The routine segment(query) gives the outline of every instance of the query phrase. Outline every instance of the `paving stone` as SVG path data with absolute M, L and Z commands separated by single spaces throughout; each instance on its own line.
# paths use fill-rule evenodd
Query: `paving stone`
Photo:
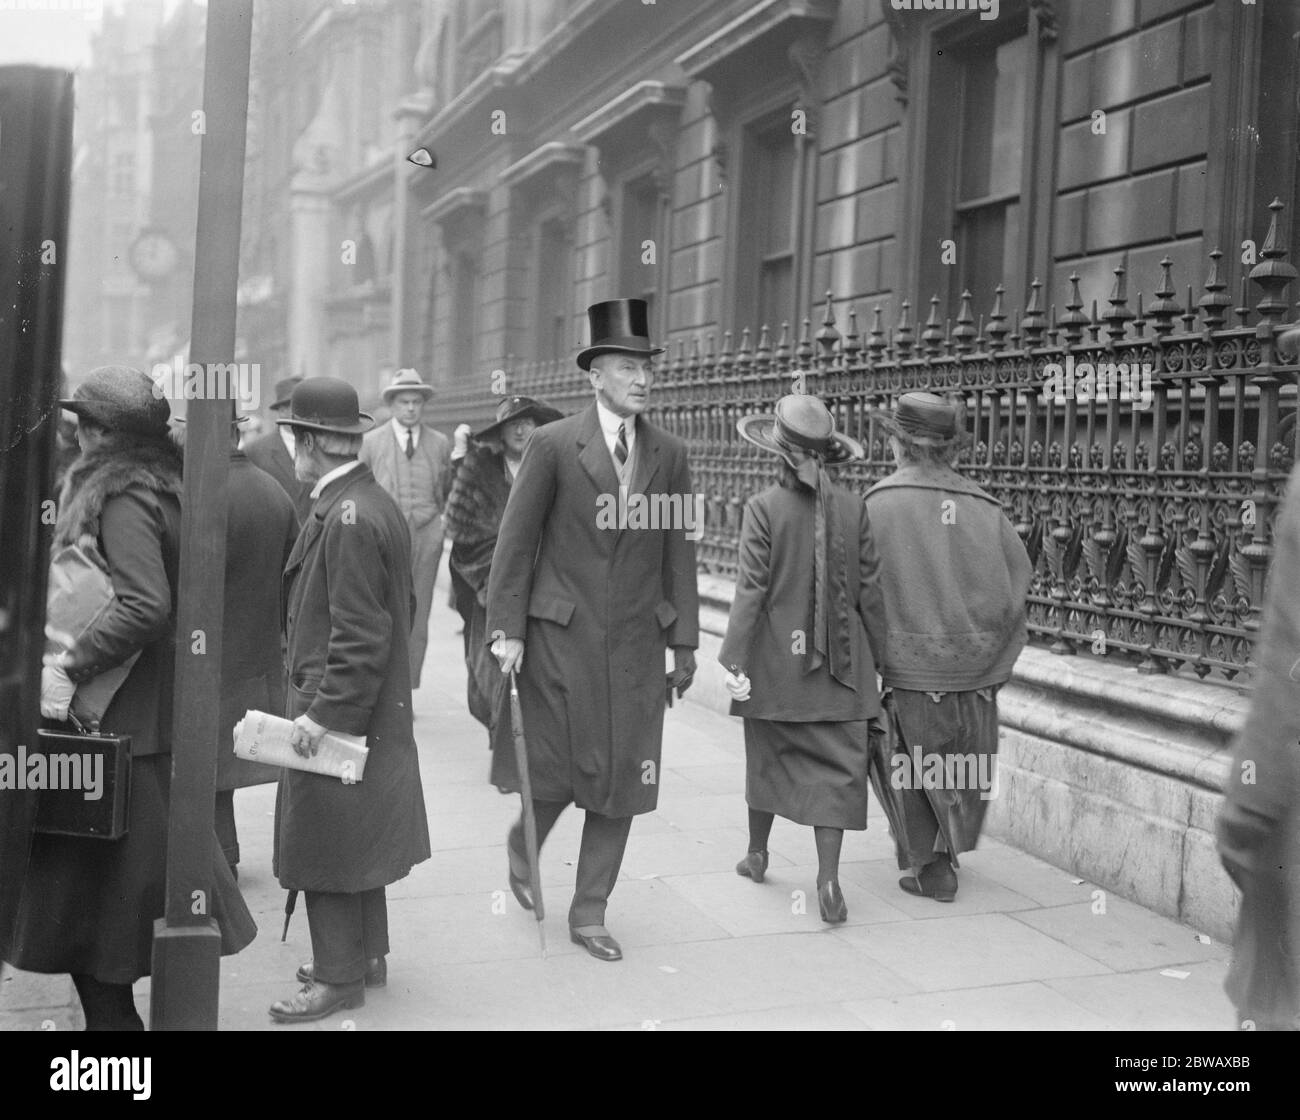
M 1163 975 L 1163 969 L 1075 978 L 1058 978 L 1047 981 L 1047 986 L 1110 1022 L 1117 1029 L 1152 1031 L 1215 1030 L 1235 1031 L 1234 1011 L 1222 987 L 1227 965 L 1222 961 L 1201 961 L 1183 964 L 1175 970 L 1190 973 L 1185 980 Z
M 940 1030 L 963 1031 L 1031 1030 L 1107 1030 L 1107 1022 L 1103 1017 L 1090 1013 L 1042 983 L 1031 982 L 847 1003 L 844 1008 L 872 1030 Z

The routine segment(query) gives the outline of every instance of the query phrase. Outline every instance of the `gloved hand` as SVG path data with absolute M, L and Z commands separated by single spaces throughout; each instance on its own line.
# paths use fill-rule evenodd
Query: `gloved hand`
M 40 707 L 41 715 L 46 718 L 61 721 L 67 720 L 69 708 L 77 687 L 69 678 L 64 668 L 65 657 L 63 653 L 46 655 L 43 661 Z
M 668 703 L 671 707 L 674 692 L 680 699 L 691 685 L 696 668 L 694 651 L 687 647 L 674 647 L 674 670 L 667 674 L 666 683 Z
M 467 452 L 469 439 L 472 429 L 468 424 L 461 423 L 455 430 L 452 454 L 452 458 L 462 458 Z
M 734 672 L 727 670 L 725 678 L 725 686 L 734 701 L 743 702 L 749 700 L 751 689 L 751 682 L 744 672 L 738 669 Z

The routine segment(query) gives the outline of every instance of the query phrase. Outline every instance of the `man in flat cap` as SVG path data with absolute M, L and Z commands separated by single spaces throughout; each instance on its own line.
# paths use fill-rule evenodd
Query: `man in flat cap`
M 413 369 L 399 370 L 392 383 L 383 390 L 383 400 L 392 410 L 392 420 L 365 435 L 359 459 L 369 466 L 379 484 L 394 498 L 408 524 L 412 545 L 412 577 L 416 604 L 410 640 L 410 669 L 413 689 L 419 687 L 428 638 L 428 624 L 437 572 L 443 550 L 444 530 L 442 513 L 452 484 L 451 443 L 447 436 L 421 423 L 422 408 L 435 392 Z
M 656 808 L 665 699 L 665 652 L 672 646 L 675 666 L 667 681 L 680 697 L 694 676 L 698 613 L 694 544 L 688 528 L 602 514 L 679 494 L 678 508 L 688 506 L 692 487 L 685 446 L 678 438 L 644 420 L 658 349 L 649 342 L 645 301 L 623 298 L 588 308 L 592 342 L 576 359 L 589 376 L 596 398 L 586 410 L 536 429 L 529 441 L 505 511 L 489 577 L 487 629 L 503 672 L 517 670 L 539 844 L 570 802 L 586 811 L 569 921 L 572 940 L 601 961 L 620 960 L 622 949 L 604 926 L 607 899 L 617 880 L 633 816 Z M 509 882 L 521 906 L 533 907 L 520 823 L 508 836 Z

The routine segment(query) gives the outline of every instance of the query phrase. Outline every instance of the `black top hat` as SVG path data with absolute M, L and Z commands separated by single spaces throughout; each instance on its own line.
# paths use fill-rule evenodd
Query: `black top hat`
M 269 407 L 274 411 L 289 406 L 293 391 L 303 378 L 295 376 L 277 381 L 275 387 L 275 398 Z
M 360 411 L 356 390 L 348 383 L 338 378 L 326 377 L 312 377 L 302 381 L 292 392 L 290 416 L 276 419 L 277 425 L 348 435 L 362 434 L 374 426 L 373 417 Z
M 648 308 L 645 300 L 634 298 L 605 301 L 591 305 L 587 310 L 591 344 L 579 353 L 576 360 L 579 367 L 585 371 L 590 369 L 591 360 L 602 353 L 616 352 L 651 355 L 663 353 L 665 348 L 653 346 L 650 341 L 648 327 Z
M 474 435 L 474 439 L 481 441 L 485 439 L 498 438 L 503 427 L 508 422 L 525 417 L 532 417 L 539 427 L 564 417 L 562 413 L 543 402 L 525 396 L 512 396 L 502 400 L 497 409 L 495 422 Z

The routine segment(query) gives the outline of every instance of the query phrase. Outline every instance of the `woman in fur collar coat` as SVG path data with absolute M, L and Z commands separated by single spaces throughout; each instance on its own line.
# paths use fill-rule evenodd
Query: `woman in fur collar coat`
M 34 835 L 8 959 L 17 967 L 35 972 L 72 974 L 90 1030 L 143 1030 L 132 996 L 131 983 L 151 972 L 153 924 L 164 912 L 175 621 L 180 542 L 182 454 L 167 436 L 168 405 L 144 373 L 124 367 L 105 367 L 92 371 L 64 407 L 78 415 L 80 455 L 69 468 L 61 494 L 53 547 L 79 543 L 102 562 L 114 587 L 116 604 L 42 676 L 42 715 L 64 720 L 74 685 L 140 654 L 100 721 L 103 732 L 131 735 L 129 832 L 119 841 L 103 842 L 40 834 Z M 222 928 L 223 952 L 235 952 L 251 941 L 256 929 L 213 838 L 214 914 Z

